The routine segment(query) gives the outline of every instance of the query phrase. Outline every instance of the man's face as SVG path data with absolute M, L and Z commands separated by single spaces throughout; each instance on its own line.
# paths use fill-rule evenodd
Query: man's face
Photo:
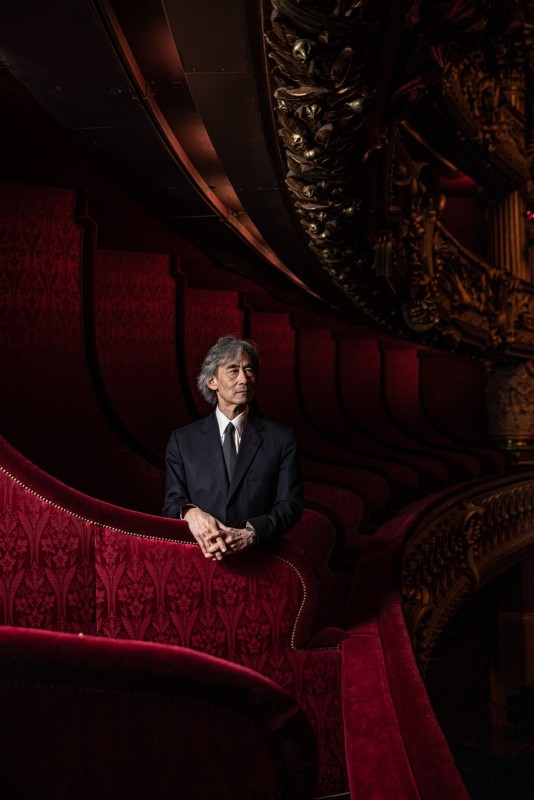
M 208 387 L 217 392 L 218 404 L 221 411 L 231 418 L 231 413 L 240 413 L 252 400 L 254 396 L 256 380 L 256 372 L 248 355 L 242 353 L 238 358 L 218 367 L 217 376 L 212 377 L 208 383 Z

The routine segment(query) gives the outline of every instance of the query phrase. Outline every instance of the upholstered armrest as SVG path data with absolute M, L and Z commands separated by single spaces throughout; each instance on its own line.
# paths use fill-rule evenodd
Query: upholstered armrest
M 4 440 L 0 439 L 0 624 L 145 640 L 187 646 L 254 666 L 266 648 L 303 645 L 315 628 L 319 596 L 317 572 L 301 547 L 288 541 L 276 542 L 215 563 L 204 558 L 184 522 L 138 513 L 99 501 L 67 487 L 26 460 Z M 320 538 L 317 515 L 305 515 L 299 525 L 300 537 L 305 539 L 308 524 L 310 547 L 317 549 Z
M 36 468 L 0 439 L 0 624 L 143 641 L 189 648 L 252 668 L 288 691 L 305 709 L 315 731 L 320 750 L 318 792 L 342 791 L 346 785 L 340 690 L 340 642 L 345 633 L 334 626 L 318 631 L 320 596 L 317 572 L 303 548 L 308 541 L 315 565 L 319 566 L 323 544 L 330 540 L 319 536 L 318 516 L 308 530 L 305 513 L 296 532 L 300 545 L 283 538 L 216 563 L 203 557 L 184 522 L 140 514 L 103 503 L 70 489 Z
M 296 701 L 271 681 L 247 669 L 194 651 L 136 642 L 122 642 L 66 634 L 0 627 L 0 702 L 2 707 L 0 780 L 4 797 L 52 797 L 56 800 L 113 800 L 117 798 L 173 800 L 178 797 L 214 797 L 231 800 L 238 797 L 287 798 L 312 798 L 314 791 L 317 767 L 316 746 L 309 722 Z

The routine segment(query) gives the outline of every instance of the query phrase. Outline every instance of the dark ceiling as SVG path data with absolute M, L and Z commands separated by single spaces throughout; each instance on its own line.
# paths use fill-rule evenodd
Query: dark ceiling
M 100 243 L 178 252 L 191 271 L 205 269 L 209 262 L 247 279 L 268 289 L 278 299 L 362 323 L 366 321 L 324 273 L 310 252 L 283 190 L 283 169 L 265 86 L 262 23 L 254 3 L 207 3 L 199 13 L 198 2 L 161 3 L 157 0 L 103 2 L 56 0 L 44 3 L 22 0 L 5 4 L 2 36 L 2 102 L 4 111 L 2 177 L 72 187 L 88 194 L 90 212 L 98 220 Z

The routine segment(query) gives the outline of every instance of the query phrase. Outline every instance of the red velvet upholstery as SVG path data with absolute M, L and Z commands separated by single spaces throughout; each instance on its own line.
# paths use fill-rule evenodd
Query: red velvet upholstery
M 305 414 L 305 405 L 298 395 L 295 371 L 295 332 L 291 326 L 289 315 L 278 313 L 253 313 L 251 321 L 251 335 L 259 344 L 262 354 L 262 385 L 259 403 L 266 416 L 276 418 L 282 414 L 294 424 L 302 452 L 306 458 L 317 458 L 338 465 L 340 479 L 344 468 L 356 467 L 383 475 L 388 482 L 390 496 L 394 500 L 413 498 L 419 479 L 417 473 L 409 466 L 358 452 L 347 443 L 342 446 L 333 442 L 311 425 Z M 315 369 L 308 372 L 312 386 L 307 387 L 308 392 L 323 393 L 322 384 L 324 377 Z M 280 385 L 284 386 L 284 403 L 280 409 Z
M 331 330 L 326 328 L 309 328 L 299 327 L 297 331 L 298 353 L 297 359 L 300 394 L 304 406 L 312 419 L 315 426 L 326 436 L 345 447 L 380 458 L 394 477 L 397 473 L 399 466 L 411 468 L 416 472 L 418 494 L 444 486 L 445 481 L 437 476 L 442 470 L 442 465 L 438 462 L 434 463 L 429 457 L 408 451 L 395 450 L 373 438 L 373 431 L 368 427 L 366 434 L 360 429 L 367 424 L 364 416 L 361 420 L 359 426 L 352 425 L 344 415 L 340 402 L 336 382 L 336 346 Z M 356 365 L 352 365 L 352 369 L 356 369 Z
M 335 518 L 339 521 L 339 527 L 341 535 L 340 550 L 346 556 L 355 558 L 359 552 L 359 546 L 356 535 L 363 532 L 368 512 L 364 498 L 352 490 L 323 482 L 308 480 L 304 482 L 305 503 L 320 503 L 328 509 L 326 516 L 334 514 Z
M 417 672 L 402 619 L 391 560 L 410 515 L 384 529 L 377 539 L 357 537 L 346 506 L 343 517 L 352 553 L 364 552 L 353 584 L 349 637 L 344 643 L 343 697 L 341 691 L 340 613 L 344 605 L 347 577 L 333 570 L 327 560 L 337 532 L 319 515 L 307 514 L 284 541 L 219 564 L 208 563 L 191 540 L 186 524 L 120 508 L 87 495 L 159 513 L 163 476 L 129 451 L 105 422 L 88 373 L 80 271 L 87 277 L 89 251 L 81 252 L 89 237 L 72 221 L 73 193 L 5 184 L 0 204 L 2 223 L 0 370 L 10 377 L 0 394 L 0 411 L 6 436 L 48 469 L 87 494 L 70 489 L 25 460 L 0 439 L 0 621 L 5 625 L 114 637 L 117 648 L 138 640 L 194 649 L 252 669 L 275 682 L 304 708 L 315 732 L 320 756 L 318 794 L 333 794 L 347 790 L 343 722 L 347 733 L 347 756 L 354 797 L 403 800 L 465 797 Z M 334 445 L 304 418 L 295 377 L 295 336 L 285 314 L 254 313 L 250 332 L 260 345 L 264 362 L 259 405 L 265 414 L 297 426 L 307 480 L 354 490 L 377 520 L 384 514 L 392 486 L 414 489 L 413 471 L 391 473 L 382 463 Z M 386 359 L 386 390 L 398 422 L 377 399 L 390 428 L 386 430 L 375 416 L 372 430 L 399 445 L 420 439 L 418 456 L 440 477 L 450 465 L 453 478 L 478 472 L 480 451 L 459 447 L 435 430 L 423 413 L 415 352 Z M 150 396 L 130 360 L 129 391 L 141 390 L 139 407 L 113 379 L 114 360 L 125 346 L 127 331 L 115 328 L 113 348 L 106 354 L 106 338 L 120 309 L 99 310 L 108 277 L 100 274 L 97 333 L 107 385 L 122 418 L 153 447 L 161 447 L 165 427 L 173 416 L 171 392 L 162 399 L 168 416 L 166 423 L 148 421 Z M 220 333 L 241 332 L 243 320 L 236 292 L 188 290 L 183 329 L 191 384 L 207 347 Z M 346 407 L 352 391 L 355 410 L 362 394 L 371 414 L 376 396 L 365 392 L 367 369 L 353 371 L 343 394 Z M 132 296 L 125 318 L 132 334 L 149 301 Z M 158 368 L 166 371 L 172 353 L 168 338 Z M 171 302 L 167 276 L 162 307 L 169 313 Z M 148 376 L 151 357 L 147 351 L 142 373 Z M 163 266 L 159 257 L 149 263 L 159 274 Z M 124 281 L 128 267 L 126 260 L 118 266 Z M 405 501 L 409 492 L 394 497 Z
M 419 363 L 418 352 L 416 347 L 393 343 L 383 345 L 383 361 L 384 391 L 389 409 L 399 424 L 412 436 L 422 442 L 428 442 L 446 451 L 448 458 L 456 463 L 458 476 L 462 480 L 478 477 L 481 470 L 481 459 L 474 451 L 465 446 L 460 446 L 435 428 L 425 414 L 421 403 Z
M 322 477 L 354 487 L 356 491 L 364 496 L 369 504 L 371 515 L 382 516 L 390 495 L 390 486 L 386 476 L 375 463 L 371 464 L 363 458 L 349 457 L 344 453 L 345 463 L 340 462 L 338 449 L 333 447 L 306 424 L 299 407 L 295 389 L 294 360 L 294 336 L 288 325 L 288 315 L 269 313 L 254 313 L 251 320 L 251 336 L 260 345 L 262 355 L 261 392 L 258 403 L 265 416 L 285 422 L 289 420 L 296 428 L 302 460 L 304 475 L 315 480 Z M 281 386 L 284 393 L 284 405 L 279 403 Z
M 410 452 L 417 453 L 419 458 L 427 457 L 426 470 L 445 483 L 458 479 L 456 464 L 448 458 L 447 454 L 429 442 L 421 442 L 402 429 L 390 413 L 384 398 L 382 355 L 379 340 L 366 338 L 355 338 L 339 334 L 337 338 L 337 370 L 339 387 L 343 405 L 350 419 L 356 424 L 364 424 L 381 441 Z
M 348 638 L 338 628 L 316 631 L 323 591 L 308 559 L 297 542 L 305 543 L 318 566 L 332 537 L 318 515 L 306 515 L 289 535 L 292 540 L 221 564 L 209 563 L 191 541 L 185 523 L 125 511 L 94 500 L 69 489 L 24 460 L 7 443 L 0 441 L 0 622 L 4 624 L 98 634 L 106 638 L 150 641 L 198 650 L 253 669 L 273 681 L 302 705 L 313 727 L 319 750 L 318 796 L 346 791 L 344 728 L 348 771 L 353 795 L 391 800 L 466 800 L 466 794 L 428 702 L 401 613 L 397 585 L 397 558 L 406 530 L 433 497 L 412 506 L 402 516 L 387 523 L 375 537 L 361 537 L 361 557 L 352 583 Z M 340 641 L 343 648 L 343 696 L 341 690 Z M 42 699 L 42 714 L 51 715 L 45 694 Z M 323 569 L 322 582 L 336 580 Z M 12 701 L 25 703 L 23 691 Z
M 82 491 L 114 503 L 156 513 L 160 511 L 163 492 L 163 474 L 125 448 L 123 443 L 106 422 L 99 405 L 87 367 L 82 310 L 82 270 L 91 269 L 92 252 L 84 246 L 92 236 L 73 221 L 75 195 L 70 191 L 2 182 L 0 188 L 1 251 L 0 258 L 0 373 L 10 379 L 3 381 L 0 402 L 1 433 L 36 464 Z
M 353 491 L 364 499 L 364 508 L 370 513 L 364 515 L 363 522 L 368 523 L 361 532 L 369 532 L 368 525 L 372 526 L 383 519 L 386 514 L 386 507 L 389 497 L 389 486 L 384 476 L 370 470 L 342 465 L 323 460 L 320 454 L 315 458 L 300 457 L 305 480 L 330 484 Z M 302 448 L 299 440 L 299 448 Z
M 481 458 L 487 472 L 500 472 L 504 469 L 506 458 L 505 453 L 489 447 L 488 430 L 486 413 L 485 382 L 482 366 L 478 362 L 457 355 L 431 350 L 421 350 L 419 354 L 420 366 L 420 380 L 422 404 L 429 419 L 450 438 L 457 442 L 476 447 L 476 452 Z
M 343 632 L 334 630 L 310 638 L 317 624 L 319 589 L 316 574 L 302 549 L 289 541 L 274 544 L 271 549 L 251 552 L 219 564 L 208 562 L 191 539 L 186 523 L 130 512 L 112 507 L 71 490 L 27 462 L 4 441 L 0 440 L 0 624 L 99 634 L 106 637 L 141 640 L 190 647 L 255 669 L 290 693 L 305 709 L 314 729 L 320 752 L 319 788 L 322 792 L 343 790 L 346 785 L 342 721 L 339 642 Z M 310 534 L 319 542 L 331 535 L 320 533 L 327 521 L 310 515 Z M 302 540 L 306 541 L 306 514 L 300 522 Z
M 170 272 L 170 256 L 161 254 L 124 252 L 109 250 L 97 250 L 95 260 L 94 316 L 99 363 L 106 390 L 115 409 L 124 424 L 144 446 L 162 460 L 170 431 L 191 420 L 177 370 L 175 324 L 177 309 L 177 293 L 183 293 L 183 281 L 178 281 Z
M 459 776 L 447 743 L 434 715 L 416 663 L 410 639 L 403 618 L 399 588 L 399 560 L 403 541 L 410 527 L 425 507 L 436 500 L 435 496 L 417 502 L 384 525 L 376 536 L 362 543 L 362 557 L 354 574 L 348 613 L 350 627 L 343 643 L 343 684 L 345 736 L 350 785 L 355 797 L 378 797 L 383 800 L 468 800 L 469 796 Z M 380 795 L 376 794 L 377 781 L 380 781 Z
M 0 627 L 0 700 L 3 715 L 0 727 L 0 781 L 3 796 L 11 800 L 41 798 L 60 800 L 175 799 L 179 797 L 248 800 L 253 797 L 294 800 L 313 798 L 316 779 L 316 746 L 308 720 L 296 701 L 272 682 L 247 669 L 187 649 L 134 642 L 123 642 L 40 631 Z

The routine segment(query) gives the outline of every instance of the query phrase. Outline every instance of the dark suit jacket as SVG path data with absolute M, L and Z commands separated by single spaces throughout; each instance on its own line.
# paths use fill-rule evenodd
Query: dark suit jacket
M 193 504 L 225 523 L 234 527 L 243 527 L 248 520 L 256 529 L 260 541 L 275 535 L 284 534 L 302 515 L 302 485 L 294 431 L 289 427 L 264 419 L 251 411 L 246 422 L 238 453 L 234 476 L 230 486 L 227 478 L 218 425 L 215 412 L 203 419 L 178 429 L 171 434 L 167 447 L 164 516 L 179 518 L 184 505 Z

